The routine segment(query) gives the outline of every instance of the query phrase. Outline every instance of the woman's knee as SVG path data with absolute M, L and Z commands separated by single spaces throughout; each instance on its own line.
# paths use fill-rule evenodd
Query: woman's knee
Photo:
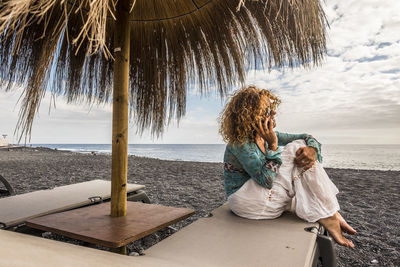
M 296 152 L 299 148 L 307 146 L 306 142 L 304 140 L 300 139 L 301 140 L 295 140 L 291 142 L 286 145 L 285 146 L 283 150 L 286 153 L 290 153 L 292 157 L 293 155 L 294 157 L 296 156 Z

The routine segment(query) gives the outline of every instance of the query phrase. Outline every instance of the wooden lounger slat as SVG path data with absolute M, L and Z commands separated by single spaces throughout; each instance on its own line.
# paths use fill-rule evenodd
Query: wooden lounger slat
M 194 210 L 183 208 L 179 208 L 135 202 L 127 202 L 127 215 L 122 217 L 110 217 L 110 203 L 105 203 L 81 208 L 27 220 L 26 224 L 30 227 L 59 234 L 94 244 L 114 248 L 118 248 L 148 235 L 186 218 L 194 214 Z

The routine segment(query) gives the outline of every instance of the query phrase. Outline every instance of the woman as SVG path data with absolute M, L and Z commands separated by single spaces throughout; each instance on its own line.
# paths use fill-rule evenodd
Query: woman
M 224 157 L 224 182 L 229 205 L 232 211 L 239 216 L 251 219 L 270 219 L 278 217 L 286 210 L 294 210 L 299 217 L 309 222 L 319 222 L 325 227 L 338 244 L 348 247 L 354 247 L 354 243 L 342 236 L 342 231 L 351 234 L 357 233 L 342 217 L 339 213 L 339 205 L 336 198 L 338 191 L 327 175 L 320 163 L 322 160 L 320 143 L 311 136 L 306 134 L 285 134 L 272 130 L 276 125 L 275 119 L 276 109 L 280 102 L 278 98 L 267 90 L 249 86 L 236 92 L 227 104 L 220 117 L 220 132 L 227 144 Z

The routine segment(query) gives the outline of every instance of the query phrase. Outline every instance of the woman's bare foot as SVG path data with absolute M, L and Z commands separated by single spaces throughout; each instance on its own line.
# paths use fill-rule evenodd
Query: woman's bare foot
M 354 244 L 349 240 L 345 238 L 342 234 L 342 231 L 340 221 L 337 215 L 337 214 L 334 215 L 330 217 L 326 218 L 324 218 L 319 220 L 319 223 L 321 223 L 334 239 L 338 244 L 344 246 L 354 248 Z
M 336 214 L 336 215 L 340 223 L 341 228 L 344 232 L 349 234 L 352 235 L 356 234 L 356 230 L 351 227 L 344 219 L 338 211 Z

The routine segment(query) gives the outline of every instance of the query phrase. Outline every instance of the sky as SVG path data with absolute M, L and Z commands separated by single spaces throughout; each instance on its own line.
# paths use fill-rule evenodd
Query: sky
M 327 54 L 322 66 L 310 69 L 298 68 L 291 70 L 274 70 L 270 72 L 259 70 L 249 70 L 247 77 L 247 84 L 253 84 L 272 91 L 282 99 L 276 119 L 277 128 L 280 132 L 313 134 L 321 143 L 330 144 L 400 144 L 400 12 L 400 0 L 350 0 L 346 1 L 330 0 L 323 4 L 330 24 L 328 31 Z M 52 99 L 48 93 L 42 101 L 39 114 L 32 127 L 31 144 L 80 144 L 84 143 L 101 144 L 111 144 L 111 104 L 89 107 L 76 104 L 69 104 L 61 97 L 55 98 L 56 108 L 48 109 Z M 214 94 L 200 96 L 195 92 L 189 91 L 186 116 L 178 124 L 173 121 L 160 139 L 152 138 L 147 131 L 141 136 L 136 135 L 135 125 L 130 122 L 129 133 L 129 143 L 136 144 L 164 143 L 169 144 L 213 144 L 224 143 L 218 133 L 218 124 L 217 119 L 226 101 Z M 18 138 L 13 134 L 18 118 L 20 92 L 0 92 L 0 134 L 8 134 L 9 142 L 16 143 Z

